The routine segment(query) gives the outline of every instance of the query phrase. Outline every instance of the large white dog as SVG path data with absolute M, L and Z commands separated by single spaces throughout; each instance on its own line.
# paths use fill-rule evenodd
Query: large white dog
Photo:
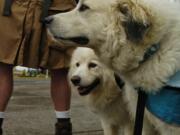
M 68 13 L 58 14 L 50 18 L 49 29 L 56 40 L 67 43 L 71 45 L 79 44 L 88 46 L 94 49 L 96 53 L 100 57 L 103 62 L 115 71 L 121 74 L 128 83 L 129 85 L 124 86 L 132 86 L 135 88 L 139 87 L 151 95 L 148 99 L 148 108 L 151 113 L 148 113 L 149 119 L 159 131 L 163 135 L 180 135 L 180 129 L 179 127 L 180 123 L 180 79 L 179 81 L 180 73 L 180 11 L 179 13 L 180 7 L 177 3 L 171 3 L 167 0 L 157 1 L 159 0 L 80 0 L 80 1 L 76 8 Z M 133 110 L 134 106 L 131 101 L 134 94 L 134 90 L 127 89 L 128 93 L 127 95 L 129 103 L 129 108 Z M 159 95 L 156 97 L 151 93 Z M 170 94 L 170 98 L 166 96 Z M 175 118 L 171 117 L 175 114 Z

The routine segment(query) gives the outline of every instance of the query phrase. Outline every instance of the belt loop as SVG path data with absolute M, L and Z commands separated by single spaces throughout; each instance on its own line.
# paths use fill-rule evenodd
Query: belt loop
M 4 0 L 4 7 L 3 12 L 3 16 L 10 16 L 11 14 L 11 8 L 13 0 Z
M 43 3 L 43 7 L 41 16 L 40 20 L 43 24 L 45 18 L 48 16 L 48 10 L 51 5 L 53 1 L 54 0 L 44 0 Z

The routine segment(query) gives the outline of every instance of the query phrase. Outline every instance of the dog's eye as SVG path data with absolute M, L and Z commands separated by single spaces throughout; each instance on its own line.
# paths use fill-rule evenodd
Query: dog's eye
M 88 67 L 90 68 L 94 68 L 98 65 L 95 63 L 89 63 Z
M 81 65 L 78 63 L 76 63 L 76 67 L 79 67 Z
M 86 5 L 81 5 L 81 7 L 79 9 L 80 12 L 87 11 L 85 10 L 91 9 Z

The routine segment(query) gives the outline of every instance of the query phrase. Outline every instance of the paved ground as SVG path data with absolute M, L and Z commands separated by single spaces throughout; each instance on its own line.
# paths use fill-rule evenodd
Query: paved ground
M 55 118 L 52 104 L 49 93 L 50 84 L 49 80 L 44 80 L 20 79 L 16 79 L 14 85 L 15 86 L 13 95 L 7 110 L 7 117 L 5 122 L 4 123 L 5 134 L 3 135 L 53 135 L 54 129 Z M 102 135 L 102 131 L 99 120 L 98 119 L 95 115 L 85 108 L 79 97 L 80 96 L 73 92 L 72 97 L 72 106 L 71 111 L 73 127 L 73 131 L 74 135 Z

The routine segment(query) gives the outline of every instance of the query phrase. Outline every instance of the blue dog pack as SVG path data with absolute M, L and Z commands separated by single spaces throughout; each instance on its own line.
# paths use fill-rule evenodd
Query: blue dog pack
M 163 89 L 154 94 L 148 94 L 147 99 L 146 106 L 147 108 L 150 112 L 161 120 L 169 124 L 175 125 L 176 126 L 180 126 L 180 71 L 179 71 L 174 75 L 172 76 L 166 84 L 167 84 L 167 87 L 161 88 Z

